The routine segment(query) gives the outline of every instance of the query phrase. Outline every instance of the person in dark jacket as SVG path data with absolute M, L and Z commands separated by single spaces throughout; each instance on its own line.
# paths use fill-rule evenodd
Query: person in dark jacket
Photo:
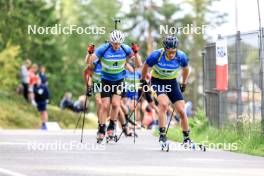
M 49 92 L 47 87 L 44 83 L 43 85 L 40 78 L 39 77 L 37 83 L 34 87 L 34 90 L 35 100 L 37 104 L 38 111 L 40 112 L 42 124 L 41 129 L 46 130 L 47 130 L 46 122 L 48 121 L 48 114 L 46 110 L 46 107 L 48 103 L 49 99 Z
M 47 80 L 46 70 L 45 66 L 41 66 L 40 69 L 39 73 L 38 74 L 39 78 L 40 77 L 42 85 L 43 84 L 48 85 L 48 80 L 47 82 L 48 78 Z

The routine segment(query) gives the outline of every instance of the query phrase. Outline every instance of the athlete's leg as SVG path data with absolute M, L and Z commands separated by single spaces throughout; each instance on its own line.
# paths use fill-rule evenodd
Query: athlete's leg
M 106 122 L 106 120 L 108 116 L 110 108 L 110 97 L 103 97 L 105 98 L 101 98 L 102 105 L 101 103 L 100 111 L 99 120 L 100 124 L 105 124 Z
M 159 111 L 158 112 L 159 120 L 159 124 L 160 128 L 166 127 L 166 114 L 168 110 L 169 102 L 169 100 L 166 94 L 161 94 L 158 97 L 159 106 L 158 104 Z
M 128 115 L 129 114 L 128 101 L 129 101 L 127 97 L 126 97 L 122 98 L 122 100 L 121 107 L 125 115 Z
M 101 105 L 102 105 L 101 96 L 99 93 L 96 93 L 95 96 L 96 110 L 97 115 L 98 119 L 99 122 L 100 109 Z
M 120 109 L 121 101 L 121 96 L 119 95 L 113 95 L 112 98 L 111 105 L 111 109 L 110 120 L 115 121 L 117 120 L 117 117 Z
M 128 123 L 125 117 L 125 115 L 122 109 L 123 108 L 120 108 L 119 115 L 118 114 L 118 119 L 121 125 L 122 130 L 126 137 L 127 136 L 132 136 L 132 132 L 129 131 L 128 127 Z
M 184 142 L 189 142 L 191 141 L 189 137 L 189 130 L 188 119 L 185 110 L 185 103 L 184 98 L 181 91 L 179 87 L 179 85 L 177 81 L 173 82 L 175 83 L 171 83 L 172 87 L 172 92 L 168 93 L 168 95 L 171 101 L 174 105 L 175 110 L 177 111 L 180 117 L 181 121 L 182 130 L 183 132 Z
M 183 131 L 189 131 L 188 119 L 185 111 L 185 101 L 183 100 L 181 100 L 176 102 L 175 101 L 174 106 L 180 117 L 181 121 L 181 126 Z
M 99 109 L 99 123 L 97 137 L 98 141 L 104 140 L 103 139 L 105 135 L 106 124 L 106 120 L 109 114 L 110 108 L 110 104 L 111 92 L 109 92 L 105 91 L 104 86 L 109 85 L 109 82 L 106 80 L 102 80 L 102 84 L 101 99 L 101 105 Z
M 120 108 L 118 116 L 118 119 L 121 125 L 121 126 L 127 123 L 126 122 L 126 121 L 124 113 L 122 109 L 123 108 Z

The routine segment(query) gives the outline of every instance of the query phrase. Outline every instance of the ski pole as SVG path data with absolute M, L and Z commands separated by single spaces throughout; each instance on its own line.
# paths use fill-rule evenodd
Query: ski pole
M 127 118 L 129 122 L 131 120 L 131 117 L 132 115 L 135 112 L 135 110 L 140 101 L 140 102 L 143 96 L 143 93 L 140 95 L 140 98 L 138 99 L 138 102 L 136 103 L 134 110 L 129 114 L 128 118 Z M 123 129 L 119 136 L 118 136 L 117 141 L 119 141 L 120 138 L 120 139 L 123 133 Z M 136 124 L 135 122 L 132 123 Z M 134 126 L 135 127 L 135 125 Z M 134 132 L 135 132 L 135 131 Z M 135 133 L 134 134 L 135 134 Z
M 84 127 L 85 123 L 84 125 L 85 121 L 86 109 L 87 104 L 88 96 L 86 93 L 86 96 L 84 104 L 84 109 L 83 114 L 84 112 L 83 119 L 82 129 L 81 138 L 81 144 L 83 140 L 83 131 Z M 87 87 L 87 93 L 88 91 L 88 85 L 86 85 Z M 88 79 L 89 81 L 89 78 Z
M 165 131 L 165 136 L 167 136 L 168 128 L 169 130 L 170 124 L 173 116 L 174 110 L 175 112 L 176 107 L 174 107 L 172 113 L 170 117 L 169 122 L 167 126 L 166 133 Z

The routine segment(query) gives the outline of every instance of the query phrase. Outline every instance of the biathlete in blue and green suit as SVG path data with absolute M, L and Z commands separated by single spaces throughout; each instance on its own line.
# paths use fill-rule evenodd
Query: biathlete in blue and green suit
M 144 65 L 142 71 L 141 81 L 142 85 L 147 85 L 145 78 L 149 68 L 151 67 L 151 72 L 150 72 L 152 76 L 151 81 L 151 87 L 153 88 L 157 95 L 159 111 L 158 113 L 159 117 L 159 126 L 160 136 L 159 141 L 164 143 L 167 141 L 166 136 L 166 114 L 169 104 L 169 100 L 173 105 L 173 106 L 179 114 L 181 119 L 181 123 L 184 140 L 182 141 L 185 143 L 191 143 L 189 135 L 189 129 L 188 120 L 187 116 L 185 112 L 185 103 L 183 95 L 187 82 L 189 75 L 189 68 L 188 59 L 185 53 L 178 49 L 179 43 L 178 39 L 173 36 L 167 36 L 163 41 L 163 48 L 154 51 L 148 56 Z M 180 85 L 176 78 L 180 75 L 180 70 L 182 70 L 182 82 Z
M 125 69 L 132 70 L 134 69 L 127 63 L 127 58 L 135 57 L 135 64 L 141 66 L 141 61 L 138 53 L 133 53 L 132 49 L 127 45 L 123 43 L 125 38 L 124 34 L 120 30 L 115 30 L 110 33 L 109 42 L 101 45 L 96 49 L 94 54 L 92 54 L 89 60 L 91 66 L 90 70 L 93 70 L 93 62 L 99 60 L 102 66 L 101 79 L 101 87 L 100 92 L 102 104 L 101 104 L 99 116 L 99 128 L 97 138 L 99 142 L 104 138 L 105 134 L 106 125 L 106 119 L 110 113 L 110 120 L 109 124 L 107 128 L 107 135 L 110 137 L 114 136 L 116 122 L 120 108 L 121 98 L 123 91 L 124 85 L 123 81 L 125 77 Z

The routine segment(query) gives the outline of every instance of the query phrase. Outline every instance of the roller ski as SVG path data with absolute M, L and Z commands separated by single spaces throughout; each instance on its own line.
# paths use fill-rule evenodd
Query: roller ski
M 108 125 L 107 132 L 106 143 L 111 143 L 115 142 L 116 143 L 118 141 L 117 136 L 115 133 L 115 122 L 114 122 L 110 120 L 109 127 Z
M 169 150 L 169 141 L 168 143 L 167 139 L 165 135 L 160 135 L 159 141 L 161 148 L 162 151 L 164 151 L 168 152 Z
M 107 131 L 106 143 L 110 143 L 115 142 L 116 144 L 117 140 L 117 137 L 112 130 L 111 131 Z
M 97 144 L 101 144 L 105 136 L 105 125 L 99 125 L 97 135 Z
M 160 133 L 159 142 L 161 147 L 161 151 L 165 151 L 168 152 L 169 150 L 169 141 L 168 143 L 165 131 L 165 128 L 160 128 Z
M 197 144 L 195 143 L 188 137 L 189 138 L 185 138 L 183 141 L 182 145 L 184 149 L 197 150 L 203 151 L 204 152 L 206 151 L 206 147 L 205 146 L 201 144 Z

